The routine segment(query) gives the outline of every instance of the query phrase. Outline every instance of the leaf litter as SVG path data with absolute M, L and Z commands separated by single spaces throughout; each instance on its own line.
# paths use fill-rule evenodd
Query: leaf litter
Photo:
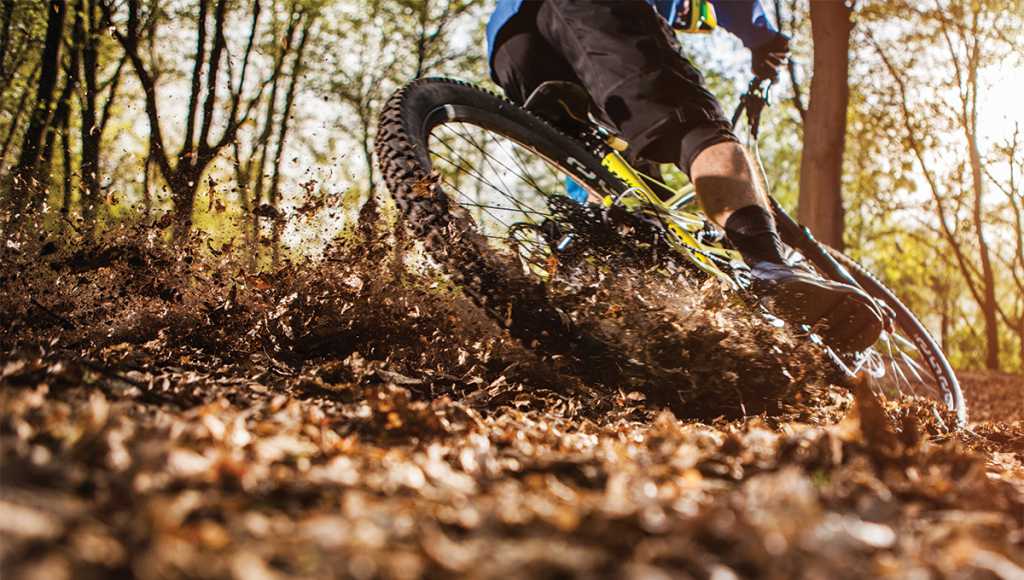
M 610 384 L 522 346 L 497 327 L 437 271 L 407 258 L 407 243 L 376 236 L 337 244 L 316 261 L 299 261 L 257 274 L 245 272 L 236 249 L 197 239 L 171 250 L 147 229 L 113 231 L 101 243 L 76 246 L 50 240 L 5 250 L 0 297 L 0 565 L 9 578 L 66 578 L 503 577 L 713 578 L 1022 577 L 1024 569 L 1024 428 L 1019 377 L 964 375 L 975 421 L 966 431 L 950 432 L 922 403 L 878 401 L 866 384 L 837 388 L 819 354 L 749 313 L 714 285 L 648 274 L 669 264 L 591 268 L 552 293 L 578 324 L 619 344 L 639 364 L 670 370 Z

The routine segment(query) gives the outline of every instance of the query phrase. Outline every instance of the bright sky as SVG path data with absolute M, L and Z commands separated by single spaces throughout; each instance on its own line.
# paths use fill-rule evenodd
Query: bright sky
M 979 117 L 979 131 L 983 146 L 1003 141 L 1013 133 L 1015 123 L 1020 125 L 1024 132 L 1024 104 L 1020 101 L 1024 93 L 1024 72 L 1018 63 L 1010 62 L 1003 66 L 992 67 L 982 75 L 984 90 L 981 94 Z

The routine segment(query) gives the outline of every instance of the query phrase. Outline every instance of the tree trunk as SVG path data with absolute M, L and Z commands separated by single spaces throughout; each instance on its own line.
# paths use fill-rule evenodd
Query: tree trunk
M 81 49 L 83 41 L 84 27 L 83 13 L 84 7 L 84 0 L 79 0 L 73 8 L 75 17 L 71 36 L 65 82 L 57 101 L 52 120 L 47 128 L 43 147 L 39 157 L 38 166 L 38 172 L 44 179 L 43 184 L 50 183 L 48 177 L 51 173 L 51 166 L 58 130 L 64 131 L 69 125 L 69 119 L 71 112 L 71 101 L 78 85 L 79 77 Z M 65 166 L 65 173 L 69 170 Z
M 998 305 L 996 301 L 996 283 L 989 246 L 985 234 L 985 217 L 983 211 L 984 179 L 982 171 L 982 163 L 978 142 L 978 100 L 979 86 L 978 71 L 982 63 L 982 47 L 978 38 L 979 26 L 979 13 L 975 9 L 971 23 L 972 43 L 968 51 L 966 88 L 966 92 L 962 92 L 962 126 L 968 146 L 973 195 L 972 215 L 981 266 L 982 297 L 979 303 L 984 319 L 986 347 L 986 367 L 991 370 L 1000 370 L 1000 353 L 998 319 Z
M 62 120 L 61 133 L 63 178 L 62 189 L 61 214 L 69 216 L 72 202 L 72 193 L 73 177 L 71 151 L 71 147 L 69 142 L 70 132 L 69 116 L 65 116 Z
M 252 258 L 254 250 L 254 243 L 251 238 L 251 221 L 252 211 L 250 197 L 250 192 L 252 163 L 248 160 L 243 162 L 241 156 L 241 145 L 237 140 L 232 144 L 233 152 L 233 168 L 235 172 L 235 178 L 237 185 L 237 197 L 239 208 L 241 213 L 240 226 L 243 236 L 243 242 L 247 257 L 247 268 L 253 268 Z
M 198 190 L 199 182 L 206 164 L 189 165 L 184 161 L 180 161 L 177 169 L 167 181 L 171 194 L 172 199 L 174 224 L 173 236 L 175 241 L 185 241 L 191 229 L 195 197 Z
M 950 329 L 953 318 L 951 311 L 951 302 L 949 296 L 950 293 L 946 283 L 939 279 L 933 279 L 931 287 L 932 291 L 937 295 L 939 303 L 938 305 L 940 317 L 940 346 L 943 352 L 949 352 L 949 341 Z
M 11 146 L 17 134 L 20 123 L 23 118 L 25 109 L 28 102 L 28 98 L 31 93 L 31 88 L 27 85 L 22 91 L 21 95 L 11 117 L 6 136 L 0 149 L 0 172 L 4 169 Z M 30 85 L 34 81 L 39 68 L 38 63 L 26 80 L 27 84 Z
M 98 85 L 97 81 L 99 32 L 96 25 L 98 21 L 94 0 L 90 0 L 87 4 L 89 29 L 86 35 L 82 53 L 82 74 L 85 88 L 81 103 L 81 150 L 80 171 L 83 188 L 83 193 L 81 201 L 82 213 L 85 229 L 90 232 L 94 229 L 96 211 L 101 199 L 101 194 L 99 178 L 102 129 L 97 124 L 97 107 Z
M 143 182 L 142 186 L 143 202 L 143 216 L 147 219 L 152 215 L 153 199 L 152 191 L 153 157 L 152 149 L 149 149 L 143 164 Z
M 288 25 L 283 46 L 278 45 L 278 51 L 275 58 L 266 113 L 262 129 L 258 137 L 256 145 L 259 150 L 259 157 L 253 171 L 254 181 L 251 202 L 252 215 L 250 240 L 252 241 L 250 261 L 250 269 L 255 269 L 259 259 L 260 235 L 260 208 L 262 204 L 267 165 L 267 161 L 270 139 L 273 134 L 274 122 L 279 84 L 286 56 L 290 52 L 300 18 L 297 12 L 297 8 L 294 4 L 288 16 Z
M 37 87 L 35 105 L 22 142 L 22 148 L 14 176 L 22 182 L 11 193 L 16 211 L 24 207 L 26 194 L 25 185 L 34 187 L 44 181 L 37 173 L 43 139 L 51 120 L 51 108 L 60 68 L 60 48 L 66 10 L 66 0 L 50 0 L 48 4 L 48 14 L 46 34 L 41 56 L 41 71 Z
M 357 220 L 358 229 L 366 240 L 372 239 L 379 223 L 379 206 L 375 190 L 375 179 L 372 144 L 370 129 L 372 121 L 367 112 L 360 110 L 360 117 L 361 132 L 360 141 L 365 164 L 367 169 L 367 198 L 360 210 Z
M 823 242 L 839 249 L 843 248 L 844 214 L 842 199 L 842 172 L 849 90 L 848 81 L 848 53 L 852 26 L 851 11 L 844 2 L 829 0 L 811 0 L 810 8 L 814 54 L 810 99 L 804 126 L 804 140 L 801 166 L 798 217 Z
M 1021 322 L 1018 326 L 1017 330 L 1019 347 L 1019 372 L 1024 374 L 1024 318 L 1022 318 Z
M 2 16 L 0 16 L 0 78 L 8 79 L 7 55 L 10 42 L 10 36 L 13 20 L 14 0 L 3 0 L 2 6 Z
M 976 104 L 972 103 L 971 118 L 965 130 L 969 146 L 970 162 L 974 195 L 972 212 L 981 266 L 983 300 L 980 305 L 983 312 L 986 343 L 986 368 L 993 370 L 1000 370 L 1000 352 L 997 304 L 995 291 L 996 284 L 990 251 L 985 234 L 985 218 L 982 205 L 984 186 L 980 156 L 977 139 L 977 113 Z M 970 73 L 975 99 L 977 89 L 976 68 L 972 67 Z
M 974 209 L 975 227 L 982 270 L 983 299 L 981 305 L 984 319 L 986 344 L 986 368 L 993 370 L 1000 370 L 1000 352 L 997 304 L 995 290 L 996 283 L 988 243 L 984 235 L 983 218 L 981 205 L 982 189 L 980 162 L 977 149 L 976 139 L 971 139 L 971 161 L 975 192 Z

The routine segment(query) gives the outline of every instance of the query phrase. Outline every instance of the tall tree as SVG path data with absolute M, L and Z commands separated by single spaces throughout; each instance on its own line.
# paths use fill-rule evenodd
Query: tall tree
M 823 242 L 839 249 L 843 249 L 844 215 L 842 192 L 842 172 L 846 133 L 846 122 L 849 93 L 848 72 L 852 6 L 846 2 L 837 0 L 811 0 L 810 11 L 814 58 L 809 103 L 804 119 L 804 137 L 800 175 L 798 218 Z
M 15 185 L 10 191 L 13 213 L 17 214 L 24 206 L 28 196 L 33 195 L 42 189 L 44 179 L 38 172 L 44 137 L 50 125 L 53 115 L 53 104 L 60 67 L 60 53 L 66 10 L 66 0 L 49 0 L 46 34 L 40 58 L 41 66 L 36 91 L 35 104 L 23 138 L 19 159 L 14 172 Z
M 67 59 L 67 64 L 64 70 L 64 85 L 57 99 L 52 120 L 46 130 L 43 144 L 38 161 L 38 173 L 41 181 L 48 182 L 51 171 L 50 167 L 57 137 L 59 133 L 69 126 L 72 98 L 77 88 L 80 74 L 80 61 L 82 50 L 84 31 L 84 0 L 76 0 L 72 8 L 74 15 L 71 35 L 66 47 Z M 65 174 L 70 173 L 69 168 L 65 167 Z
M 7 79 L 8 75 L 7 57 L 10 46 L 11 33 L 14 22 L 14 0 L 3 0 L 0 10 L 0 78 Z
M 20 125 L 26 116 L 20 106 L 26 104 L 30 104 L 28 98 L 35 94 L 41 61 L 39 48 L 45 44 L 45 35 L 51 11 L 48 2 L 23 2 L 12 0 L 4 0 L 0 12 L 0 107 L 7 115 L 0 116 L 0 125 L 5 125 L 5 133 L 20 133 L 10 129 Z
M 293 46 L 295 34 L 301 21 L 302 12 L 298 3 L 292 3 L 288 12 L 286 25 L 283 38 L 274 42 L 275 51 L 270 86 L 270 92 L 265 104 L 263 124 L 259 133 L 252 141 L 250 150 L 243 165 L 239 157 L 241 145 L 236 143 L 235 151 L 236 159 L 240 164 L 236 172 L 243 180 L 240 192 L 248 198 L 251 190 L 251 200 L 247 204 L 251 211 L 251 223 L 246 226 L 250 251 L 250 267 L 254 267 L 259 254 L 260 226 L 260 218 L 265 215 L 275 220 L 279 219 L 274 205 L 263 202 L 266 183 L 267 161 L 270 142 L 274 132 L 279 89 L 285 61 Z
M 305 22 L 291 68 L 289 84 L 286 93 L 281 119 L 279 123 L 275 152 L 273 160 L 273 169 L 268 197 L 271 205 L 277 209 L 279 202 L 279 193 L 282 158 L 299 81 L 303 74 L 304 66 L 304 57 L 311 30 L 317 18 L 317 13 L 305 15 Z M 279 219 L 273 222 L 272 245 L 272 264 L 276 266 L 280 259 L 280 242 L 283 226 L 283 221 Z
M 87 0 L 88 34 L 83 53 L 83 73 L 85 89 L 81 99 L 81 156 L 80 169 L 83 191 L 81 204 L 83 220 L 89 228 L 94 227 L 96 210 L 101 198 L 99 174 L 102 128 L 98 125 L 97 112 L 98 84 L 97 80 L 98 60 L 98 24 L 99 17 L 97 0 Z M 113 81 L 115 89 L 120 73 L 120 66 Z
M 31 86 L 35 81 L 40 70 L 39 62 L 35 66 L 26 77 L 26 86 L 24 87 L 16 104 L 11 111 L 11 116 L 2 145 L 0 145 L 0 169 L 3 169 L 6 164 L 8 156 L 11 152 L 26 110 L 30 105 L 30 98 L 33 92 Z
M 96 211 L 101 201 L 101 187 L 100 182 L 102 141 L 104 133 L 110 119 L 127 56 L 122 56 L 106 80 L 101 83 L 99 78 L 103 65 L 100 60 L 100 45 L 103 34 L 98 0 L 83 0 L 85 32 L 83 36 L 82 57 L 82 78 L 85 90 L 79 91 L 80 108 L 80 171 L 82 187 L 82 219 L 88 231 L 94 229 Z M 101 93 L 106 90 L 105 102 L 100 100 Z
M 983 200 L 985 188 L 978 139 L 978 94 L 980 90 L 978 76 L 983 50 L 981 44 L 985 39 L 980 33 L 981 9 L 972 5 L 970 12 L 970 29 L 958 28 L 962 33 L 956 41 L 953 37 L 953 25 L 944 23 L 941 29 L 953 62 L 960 98 L 960 126 L 968 146 L 972 196 L 971 212 L 978 248 L 978 255 L 981 266 L 978 294 L 985 322 L 986 343 L 987 347 L 986 366 L 990 369 L 1000 369 L 999 332 L 997 319 L 996 284 L 989 243 L 986 237 L 985 217 L 983 210 Z M 961 50 L 966 56 L 966 63 L 961 63 Z
M 1020 371 L 1024 371 L 1024 191 L 1021 187 L 1020 179 L 1024 171 L 1024 137 L 1020 124 L 1015 124 L 1014 131 L 1006 142 L 996 147 L 993 159 L 988 160 L 984 167 L 987 179 L 1005 196 L 1006 208 L 999 213 L 1005 217 L 1005 225 L 1011 234 L 1010 243 L 999 244 L 1006 250 L 1001 254 L 996 252 L 996 258 L 1001 261 L 1003 270 L 1008 273 L 1010 291 L 1006 293 L 1006 298 L 999 311 L 1004 322 L 1017 337 L 1018 345 L 1018 365 Z M 1003 166 L 1005 176 L 997 177 L 991 167 Z

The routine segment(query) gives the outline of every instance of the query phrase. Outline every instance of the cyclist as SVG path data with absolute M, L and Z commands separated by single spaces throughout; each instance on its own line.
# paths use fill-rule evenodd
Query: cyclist
M 701 72 L 682 54 L 671 28 L 712 29 L 718 23 L 741 39 L 752 52 L 752 71 L 760 78 L 776 78 L 779 70 L 788 60 L 789 38 L 774 27 L 759 0 L 723 0 L 712 5 L 708 0 L 499 0 L 487 26 L 488 56 L 492 77 L 509 98 L 522 104 L 544 81 L 569 81 L 584 86 L 597 108 L 595 114 L 615 126 L 629 144 L 633 156 L 654 163 L 674 163 L 691 179 L 707 215 L 722 228 L 749 265 L 756 290 L 772 298 L 778 315 L 796 323 L 818 325 L 827 340 L 857 351 L 873 344 L 882 330 L 882 317 L 870 297 L 852 286 L 821 279 L 789 265 L 760 181 L 756 179 L 748 153 L 740 144 L 714 95 L 706 89 Z

